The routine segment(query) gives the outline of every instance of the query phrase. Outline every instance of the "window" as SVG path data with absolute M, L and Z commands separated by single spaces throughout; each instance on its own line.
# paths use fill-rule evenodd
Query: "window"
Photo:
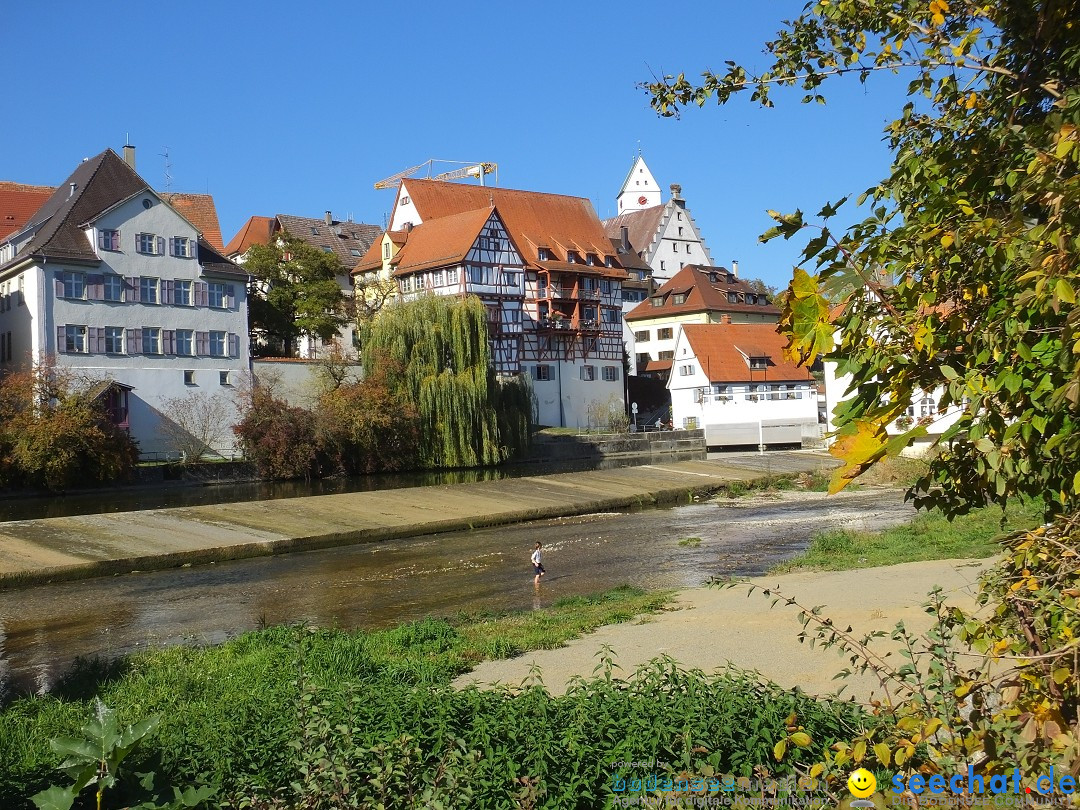
M 184 258 L 193 258 L 194 241 L 186 237 L 172 237 L 170 240 L 170 254 L 175 257 Z
M 686 364 L 684 365 L 680 365 L 679 370 L 679 376 L 692 376 L 695 372 L 695 368 L 693 364 Z
M 70 353 L 87 353 L 87 326 L 68 325 L 64 327 L 64 351 Z
M 682 421 L 682 425 L 684 429 L 691 430 L 697 430 L 697 417 L 692 416 L 690 417 L 683 417 Z
M 682 226 L 678 226 L 678 235 L 681 236 L 683 235 L 683 230 Z
M 114 251 L 120 250 L 120 234 L 119 230 L 111 229 L 101 229 L 98 234 L 98 247 L 103 250 Z
M 219 371 L 219 385 L 224 386 L 230 386 L 229 371 Z
M 648 353 L 637 353 L 636 356 L 636 364 L 639 371 L 645 368 L 650 361 L 650 357 Z
M 681 212 L 677 212 L 677 218 L 680 222 L 682 219 L 682 214 Z
M 401 205 L 406 205 L 410 203 L 410 198 L 407 196 L 403 196 L 400 201 Z
M 226 356 L 226 332 L 222 331 L 209 331 L 209 354 L 213 357 L 222 357 Z
M 332 253 L 333 251 L 331 247 L 329 246 L 323 246 L 321 250 L 325 253 Z
M 158 278 L 141 277 L 139 281 L 140 289 L 140 301 L 144 303 L 149 303 L 154 304 L 158 303 Z
M 437 270 L 432 273 L 432 286 L 443 286 L 444 280 L 444 272 L 441 270 Z
M 607 324 L 615 324 L 619 322 L 619 310 L 612 308 L 602 308 L 601 313 L 603 322 Z
M 658 360 L 672 360 L 674 356 L 674 351 L 662 351 L 658 353 Z
M 319 234 L 319 229 L 314 226 L 310 226 L 311 235 L 316 236 L 320 235 Z
M 620 377 L 620 370 L 618 366 L 603 366 L 602 372 L 603 380 L 611 382 L 614 381 L 618 381 Z
M 503 276 L 506 287 L 519 287 L 519 274 L 516 272 L 508 270 L 503 270 Z
M 423 273 L 417 273 L 414 278 L 415 280 L 414 285 L 416 290 L 421 290 L 425 288 L 426 284 L 426 275 Z
M 161 354 L 160 329 L 155 327 L 144 327 L 142 330 L 142 352 L 146 354 Z
M 937 413 L 936 401 L 931 397 L 924 397 L 920 403 L 920 409 L 919 413 L 920 417 L 934 417 Z
M 663 296 L 655 296 L 651 298 L 651 305 L 654 307 L 659 307 L 663 306 L 664 300 Z
M 80 273 L 64 271 L 62 275 L 62 297 L 72 299 L 83 299 L 85 296 L 85 275 Z
M 672 242 L 673 252 L 678 252 L 678 243 L 676 242 Z
M 360 257 L 362 256 L 362 252 L 358 249 L 354 248 L 350 248 L 350 255 L 354 257 Z
M 536 365 L 533 370 L 533 378 L 539 381 L 550 381 L 552 378 L 552 366 L 548 365 Z
M 583 365 L 580 370 L 581 379 L 585 381 L 591 381 L 595 380 L 595 367 L 592 365 Z
M 227 308 L 226 286 L 224 283 L 217 283 L 211 282 L 208 286 L 208 305 L 213 308 Z
M 105 327 L 104 331 L 105 335 L 105 352 L 112 354 L 122 354 L 124 350 L 123 343 L 123 327 Z
M 176 347 L 175 348 L 175 353 L 180 356 L 194 356 L 194 335 L 193 330 L 177 330 L 175 334 Z
M 195 385 L 194 374 L 195 376 L 195 370 L 184 370 L 183 374 L 184 384 L 187 385 Z
M 642 330 L 633 332 L 635 341 L 646 342 L 650 340 L 650 334 L 649 330 Z
M 665 261 L 663 260 L 661 260 L 660 265 L 660 270 L 663 271 L 665 270 Z
M 391 254 L 391 245 L 389 241 L 386 241 L 383 246 L 383 258 L 386 259 L 390 258 Z
M 104 276 L 103 285 L 103 296 L 105 301 L 119 302 L 123 300 L 124 288 L 124 282 L 121 276 L 114 274 L 108 274 Z
M 25 282 L 24 275 L 20 275 L 18 278 L 18 306 L 25 306 Z
M 412 287 L 412 276 L 407 276 L 403 278 L 400 281 L 402 293 L 407 293 L 411 291 Z
M 686 303 L 688 293 L 677 293 L 672 296 L 672 303 L 677 305 Z
M 766 370 L 768 363 L 768 357 L 751 357 L 749 360 L 749 366 L 751 370 Z
M 173 304 L 180 306 L 190 306 L 192 302 L 192 282 L 184 280 L 175 280 L 173 288 Z
M 459 272 L 457 268 L 447 270 L 446 274 L 447 284 L 457 284 L 459 280 Z
M 580 263 L 580 258 L 576 251 L 567 251 L 567 263 Z
M 136 235 L 136 252 L 147 255 L 159 255 L 162 251 L 164 239 L 148 233 L 140 233 Z
M 658 329 L 657 334 L 657 339 L 659 340 L 672 339 L 673 335 L 673 328 L 664 328 Z
M 538 250 L 538 261 L 547 261 L 551 259 L 551 253 L 549 249 L 541 246 Z
M 737 303 L 737 294 L 733 292 L 728 292 L 727 297 L 728 303 L 732 304 Z
M 480 250 L 495 251 L 499 250 L 499 244 L 496 238 L 488 236 L 481 236 L 479 239 L 479 246 Z
M 484 283 L 484 275 L 482 266 L 470 265 L 468 268 L 469 282 L 472 284 L 480 284 Z

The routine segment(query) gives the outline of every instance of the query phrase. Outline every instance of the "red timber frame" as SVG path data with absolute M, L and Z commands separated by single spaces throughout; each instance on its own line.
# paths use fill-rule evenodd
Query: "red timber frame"
M 611 279 L 598 272 L 590 272 L 590 265 L 581 265 L 581 272 L 553 271 L 542 268 L 536 271 L 535 287 L 538 297 L 526 297 L 525 307 L 535 323 L 535 329 L 524 334 L 524 362 L 555 360 L 571 361 L 596 359 L 621 362 L 623 358 L 621 298 L 621 280 Z M 604 310 L 614 311 L 613 321 L 604 320 Z M 602 282 L 607 282 L 610 293 L 602 292 Z M 590 279 L 590 286 L 586 289 L 586 279 Z

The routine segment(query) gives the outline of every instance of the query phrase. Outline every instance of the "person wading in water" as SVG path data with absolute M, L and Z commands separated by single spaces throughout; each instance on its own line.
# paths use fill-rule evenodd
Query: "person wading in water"
M 539 585 L 541 578 L 546 572 L 542 563 L 542 544 L 537 542 L 531 556 L 531 560 L 534 568 L 534 584 Z

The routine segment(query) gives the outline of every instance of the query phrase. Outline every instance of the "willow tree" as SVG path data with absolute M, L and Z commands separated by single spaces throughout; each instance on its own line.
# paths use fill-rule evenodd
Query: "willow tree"
M 389 367 L 397 370 L 389 382 L 415 404 L 421 416 L 421 464 L 432 467 L 468 467 L 498 463 L 527 448 L 532 397 L 523 378 L 507 381 L 497 379 L 493 371 L 488 335 L 488 309 L 475 296 L 462 300 L 430 294 L 410 302 L 399 302 L 384 308 L 373 320 L 364 338 L 363 363 L 366 376 L 373 373 L 376 366 L 389 359 Z

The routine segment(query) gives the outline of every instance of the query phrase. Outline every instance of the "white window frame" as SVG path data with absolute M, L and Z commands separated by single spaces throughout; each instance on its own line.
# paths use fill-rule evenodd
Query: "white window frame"
M 139 301 L 143 303 L 160 304 L 160 280 L 155 277 L 140 277 L 139 282 Z M 152 290 L 153 300 L 146 294 Z
M 620 376 L 620 366 L 606 365 L 602 367 L 602 380 L 609 382 L 615 382 L 619 380 Z
M 161 329 L 158 327 L 142 327 L 142 354 L 161 355 Z
M 104 338 L 105 352 L 108 354 L 124 354 L 124 327 L 109 327 L 104 327 Z
M 104 275 L 103 288 L 103 300 L 110 302 L 122 302 L 124 299 L 124 281 L 123 277 L 117 274 L 109 273 Z M 110 291 L 115 294 L 111 296 Z
M 150 233 L 138 233 L 136 236 L 136 252 L 145 255 L 157 255 L 157 235 Z
M 195 337 L 194 330 L 188 329 L 178 329 L 175 333 L 175 342 L 176 340 L 175 352 L 177 356 L 184 356 L 191 357 L 195 356 Z
M 192 306 L 192 294 L 193 286 L 191 280 L 175 280 L 173 287 L 173 302 L 168 302 L 181 306 Z
M 87 327 L 84 325 L 65 325 L 65 342 L 64 353 L 78 353 L 83 354 L 88 353 L 87 338 Z
M 580 379 L 583 381 L 595 381 L 595 366 L 591 365 L 584 365 L 580 367 Z
M 226 331 L 217 330 L 208 332 L 208 338 L 209 356 L 217 358 L 227 357 L 228 339 Z M 220 346 L 220 351 L 215 350 Z
M 534 378 L 538 381 L 551 381 L 553 378 L 551 365 L 547 364 L 539 364 L 534 367 Z
M 84 300 L 86 296 L 86 275 L 80 272 L 68 271 L 64 271 L 62 275 L 63 298 L 75 300 Z
M 209 307 L 217 309 L 226 309 L 228 301 L 227 290 L 227 285 L 220 282 L 210 282 L 207 286 L 207 299 Z

